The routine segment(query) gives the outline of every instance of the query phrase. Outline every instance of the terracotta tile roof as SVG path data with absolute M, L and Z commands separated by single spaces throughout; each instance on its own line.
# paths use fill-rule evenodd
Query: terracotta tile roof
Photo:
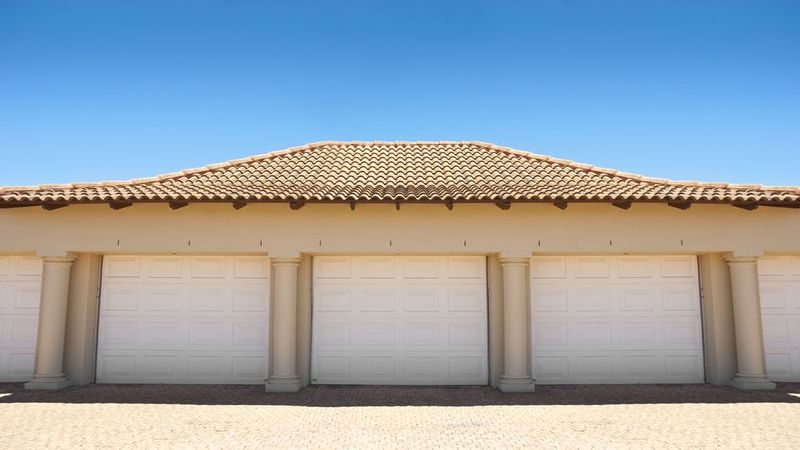
M 329 202 L 373 201 L 380 202 L 474 202 L 522 201 L 549 202 L 670 202 L 680 206 L 693 202 L 800 206 L 800 188 L 671 181 L 643 177 L 478 142 L 323 142 L 152 178 L 126 181 L 0 188 L 1 207 L 73 203 L 184 202 L 238 201 Z

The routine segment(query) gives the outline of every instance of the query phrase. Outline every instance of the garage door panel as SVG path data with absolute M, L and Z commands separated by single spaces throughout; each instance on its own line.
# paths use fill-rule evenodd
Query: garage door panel
M 450 279 L 462 279 L 483 280 L 486 274 L 485 262 L 485 258 L 451 256 L 447 258 L 447 277 Z
M 678 287 L 668 286 L 663 287 L 661 292 L 662 308 L 663 311 L 690 311 L 692 312 L 699 311 L 700 304 L 699 299 L 699 293 L 696 285 L 692 284 L 691 286 Z
M 657 287 L 643 286 L 620 286 L 619 291 L 619 311 L 624 312 L 638 313 L 649 312 L 654 312 L 658 310 L 661 305 L 659 303 L 659 291 Z
M 476 312 L 480 313 L 486 311 L 487 304 L 486 299 L 486 292 L 484 286 L 456 287 L 450 287 L 446 290 L 447 300 L 447 311 L 452 313 L 465 312 Z
M 230 261 L 230 258 L 218 257 L 192 257 L 187 258 L 189 265 L 189 277 L 202 279 L 213 278 L 226 278 L 226 262 Z
M 403 302 L 403 312 L 437 312 L 443 310 L 443 295 L 446 291 L 441 288 L 424 286 L 418 287 L 409 287 L 403 290 L 402 296 Z
M 577 290 L 574 308 L 573 311 L 584 312 L 612 312 L 612 291 L 607 288 L 597 288 L 585 287 Z
M 703 382 L 702 335 L 696 259 L 690 256 L 579 256 L 575 257 L 534 257 L 531 262 L 532 344 L 535 378 L 540 383 Z M 687 276 L 687 271 L 695 270 L 694 276 Z M 680 358 L 673 358 L 675 351 Z
M 266 374 L 269 292 L 268 259 L 260 257 L 113 256 L 104 265 L 100 308 L 101 312 L 98 340 L 98 383 L 262 383 Z
M 147 258 L 147 262 L 146 266 L 148 270 L 147 277 L 152 278 L 181 278 L 184 276 L 183 263 L 184 259 L 182 257 L 174 256 L 170 256 L 166 257 L 153 257 Z
M 138 257 L 106 256 L 103 261 L 103 277 L 107 279 L 114 278 L 140 278 L 140 269 L 142 258 Z
M 789 345 L 792 341 L 792 334 L 790 329 L 792 328 L 792 322 L 783 318 L 768 317 L 763 317 L 763 333 L 765 346 L 774 347 L 779 347 L 781 345 Z
M 349 286 L 335 285 L 323 285 L 314 290 L 315 310 L 320 313 L 331 312 L 347 312 L 352 310 L 352 290 Z
M 680 379 L 686 379 L 693 376 L 703 369 L 703 361 L 702 357 L 696 354 L 688 354 L 686 355 L 667 355 L 663 358 L 666 363 L 666 376 L 671 378 Z
M 485 257 L 408 256 L 335 257 L 314 257 L 312 377 L 315 383 L 344 384 L 485 384 L 486 370 L 476 370 L 474 366 L 486 363 L 486 307 Z
M 180 376 L 180 358 L 176 355 L 143 355 L 141 359 L 142 361 L 142 373 L 138 375 L 144 378 L 158 379 L 175 382 L 179 380 Z
M 699 292 L 696 284 L 692 283 L 680 285 L 654 282 L 647 284 L 637 282 L 628 284 L 616 283 L 584 284 L 563 282 L 558 284 L 533 281 L 532 294 L 536 301 L 533 305 L 533 311 L 545 313 L 549 316 L 556 313 L 566 313 L 570 315 L 577 313 L 599 315 L 604 313 L 616 316 L 623 315 L 637 316 L 643 313 L 652 313 L 696 316 L 699 312 Z
M 313 270 L 315 279 L 336 280 L 349 280 L 351 277 L 351 258 L 347 257 L 315 257 L 314 262 Z
M 235 257 L 234 260 L 233 277 L 238 280 L 245 279 L 261 280 L 269 278 L 269 262 L 267 259 L 260 257 Z
M 405 348 L 413 350 L 415 348 L 425 348 L 432 349 L 438 346 L 441 341 L 442 331 L 441 322 L 414 322 L 410 323 L 405 323 L 401 325 L 403 330 L 403 343 Z
M 358 277 L 361 279 L 394 279 L 397 269 L 397 263 L 396 258 L 390 257 L 364 257 L 357 260 L 357 265 Z
M 348 354 L 339 355 L 335 354 L 326 354 L 325 356 L 317 355 L 314 359 L 314 372 L 312 381 L 317 382 L 320 380 L 326 380 L 325 382 L 333 384 L 345 384 L 349 383 L 353 384 L 350 367 L 351 356 Z
M 401 290 L 393 287 L 371 286 L 360 288 L 355 289 L 358 301 L 357 305 L 360 312 L 370 312 L 381 313 L 390 312 L 398 310 L 398 300 L 400 297 Z M 348 309 L 339 311 L 348 311 Z
M 624 279 L 635 278 L 633 279 L 646 278 L 653 278 L 656 274 L 658 265 L 658 261 L 650 257 L 639 257 L 632 256 L 628 257 L 618 257 L 618 277 Z
M 567 277 L 567 258 L 563 257 L 539 257 L 531 261 L 530 267 L 532 278 L 541 280 L 554 279 L 562 279 Z
M 237 384 L 253 384 L 253 379 L 265 380 L 266 374 L 266 357 L 246 356 L 234 354 L 210 354 L 206 353 L 188 354 L 176 354 L 150 351 L 146 353 L 133 354 L 129 352 L 119 352 L 106 354 L 98 363 L 98 367 L 105 375 L 120 383 L 157 383 L 180 384 L 216 384 L 223 380 L 228 383 Z
M 28 381 L 33 377 L 34 362 L 38 325 L 42 268 L 41 258 L 17 255 L 0 256 L 0 382 Z
M 486 378 L 486 357 L 482 355 L 480 356 L 452 356 L 448 358 L 448 367 L 449 371 L 448 376 L 449 379 L 467 382 L 475 382 L 470 380 Z
M 440 265 L 442 258 L 430 256 L 432 257 L 424 256 L 426 257 L 405 257 L 401 258 L 403 270 L 403 278 L 408 279 L 440 279 Z
M 348 322 L 332 322 L 319 320 L 315 321 L 312 333 L 314 337 L 313 341 L 315 346 L 322 347 L 328 347 L 339 348 L 349 346 L 351 342 L 351 324 Z
M 670 319 L 644 318 L 634 321 L 625 320 L 625 318 L 615 318 L 601 321 L 596 318 L 588 317 L 579 319 L 571 318 L 541 318 L 536 320 L 533 332 L 533 345 L 539 350 L 548 350 L 552 348 L 568 348 L 575 345 L 588 346 L 610 350 L 618 349 L 622 350 L 641 349 L 644 344 L 649 348 L 667 348 L 671 345 L 679 344 L 684 348 L 701 348 L 701 341 L 699 323 L 692 317 L 676 320 Z
M 538 312 L 565 312 L 569 311 L 568 290 L 558 287 L 554 287 L 536 286 L 535 294 L 537 301 L 531 305 L 535 313 Z
M 614 354 L 598 354 L 594 352 L 560 352 L 556 354 L 537 354 L 533 361 L 536 372 L 536 382 L 542 384 L 593 384 L 636 383 L 684 383 L 688 380 L 696 380 L 698 371 L 702 370 L 702 358 L 695 352 L 685 352 L 681 354 L 671 352 L 646 350 L 646 352 L 638 351 L 621 352 Z
M 577 278 L 607 278 L 611 277 L 610 259 L 603 257 L 577 257 L 573 259 L 574 267 L 574 276 Z
M 357 325 L 357 338 L 358 342 L 367 347 L 393 347 L 397 344 L 395 324 L 393 321 L 386 321 L 382 322 L 378 321 L 368 321 Z
M 35 349 L 31 351 L 12 351 L 8 353 L 4 370 L 0 368 L 1 373 L 5 373 L 8 381 L 15 381 L 30 380 L 33 375 L 33 369 L 35 362 Z
M 139 307 L 139 288 L 133 285 L 107 286 L 103 285 L 103 298 L 101 304 L 101 311 L 105 312 L 122 311 L 138 311 Z
M 660 258 L 660 265 L 661 271 L 660 276 L 663 278 L 675 278 L 696 279 L 697 275 L 697 261 L 695 256 L 665 256 Z
M 768 378 L 773 381 L 800 381 L 800 268 L 800 256 L 783 255 L 759 258 L 758 264 L 763 334 Z

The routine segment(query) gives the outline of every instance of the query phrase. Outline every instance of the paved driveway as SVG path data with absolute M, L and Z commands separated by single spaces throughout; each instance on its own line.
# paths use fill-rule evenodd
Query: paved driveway
M 306 389 L 299 394 L 266 394 L 261 386 L 97 386 L 75 387 L 59 392 L 25 392 L 20 384 L 0 384 L 0 448 L 75 447 L 223 447 L 362 448 L 389 447 L 516 447 L 537 446 L 560 447 L 719 447 L 800 448 L 800 384 L 781 384 L 776 392 L 742 392 L 730 388 L 701 385 L 673 386 L 542 386 L 533 394 L 502 394 L 490 388 L 414 388 L 318 387 Z

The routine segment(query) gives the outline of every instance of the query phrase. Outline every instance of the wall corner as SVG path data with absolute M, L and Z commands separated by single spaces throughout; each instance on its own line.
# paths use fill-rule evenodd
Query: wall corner
M 737 361 L 734 328 L 733 308 L 731 292 L 730 275 L 724 253 L 709 253 L 699 255 L 700 280 L 702 299 L 704 350 L 707 382 L 716 385 L 726 385 L 735 375 Z

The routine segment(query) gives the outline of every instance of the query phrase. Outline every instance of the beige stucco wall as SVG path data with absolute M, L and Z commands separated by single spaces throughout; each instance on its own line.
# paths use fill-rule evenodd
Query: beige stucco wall
M 763 207 L 751 212 L 725 205 L 695 205 L 686 212 L 661 204 L 635 204 L 627 211 L 605 204 L 571 204 L 565 212 L 548 204 L 530 204 L 518 203 L 505 212 L 491 204 L 456 204 L 451 212 L 442 205 L 403 204 L 398 212 L 393 205 L 360 204 L 351 212 L 348 205 L 308 205 L 297 211 L 291 211 L 286 204 L 252 204 L 236 212 L 229 204 L 193 204 L 175 211 L 163 204 L 138 204 L 115 212 L 106 205 L 74 205 L 53 211 L 45 211 L 38 207 L 7 209 L 0 210 L 0 252 L 13 253 L 41 250 L 64 250 L 99 253 L 133 252 L 246 253 L 289 251 L 311 253 L 407 252 L 442 253 L 495 253 L 500 251 L 558 253 L 634 252 L 641 253 L 699 253 L 757 249 L 769 252 L 789 253 L 800 252 L 800 209 Z
M 49 212 L 38 208 L 0 209 L 0 253 L 25 253 L 61 251 L 76 252 L 78 257 L 72 267 L 64 367 L 73 384 L 84 384 L 93 380 L 97 308 L 96 292 L 99 281 L 101 254 L 123 253 L 232 253 L 251 254 L 304 253 L 298 272 L 297 367 L 303 385 L 308 384 L 311 340 L 311 258 L 313 254 L 367 253 L 488 254 L 490 384 L 496 385 L 503 371 L 502 273 L 496 254 L 509 251 L 516 254 L 663 253 L 699 254 L 704 299 L 703 303 L 706 363 L 709 383 L 724 384 L 731 378 L 736 366 L 729 274 L 723 255 L 728 252 L 800 253 L 800 210 L 763 207 L 751 212 L 724 205 L 695 205 L 687 212 L 659 204 L 637 204 L 625 211 L 606 204 L 572 204 L 565 212 L 547 204 L 514 204 L 508 212 L 486 204 L 457 204 L 451 212 L 442 205 L 401 205 L 399 212 L 393 205 L 359 204 L 354 212 L 346 205 L 309 205 L 296 212 L 284 204 L 252 204 L 236 212 L 229 204 L 195 204 L 173 211 L 167 205 L 148 204 L 113 211 L 106 205 L 75 205 Z
M 503 374 L 504 363 L 503 359 L 504 351 L 503 302 L 502 275 L 502 269 L 496 254 L 488 255 L 487 264 L 488 315 L 489 337 L 489 384 L 496 388 Z
M 297 358 L 296 365 L 301 386 L 308 386 L 310 382 L 311 347 L 312 329 L 311 325 L 312 321 L 312 259 L 310 255 L 303 255 L 298 269 L 297 312 Z
M 715 253 L 699 255 L 700 281 L 702 290 L 703 314 L 704 349 L 707 381 L 712 384 L 722 385 L 728 383 L 734 375 L 736 370 L 736 351 L 730 277 L 728 266 L 724 258 L 724 254 Z
M 101 256 L 89 254 L 75 254 L 76 259 L 71 266 L 67 313 L 67 321 L 64 352 L 64 369 L 67 377 L 73 384 L 78 385 L 88 384 L 94 382 L 97 329 L 98 298 L 100 283 Z

